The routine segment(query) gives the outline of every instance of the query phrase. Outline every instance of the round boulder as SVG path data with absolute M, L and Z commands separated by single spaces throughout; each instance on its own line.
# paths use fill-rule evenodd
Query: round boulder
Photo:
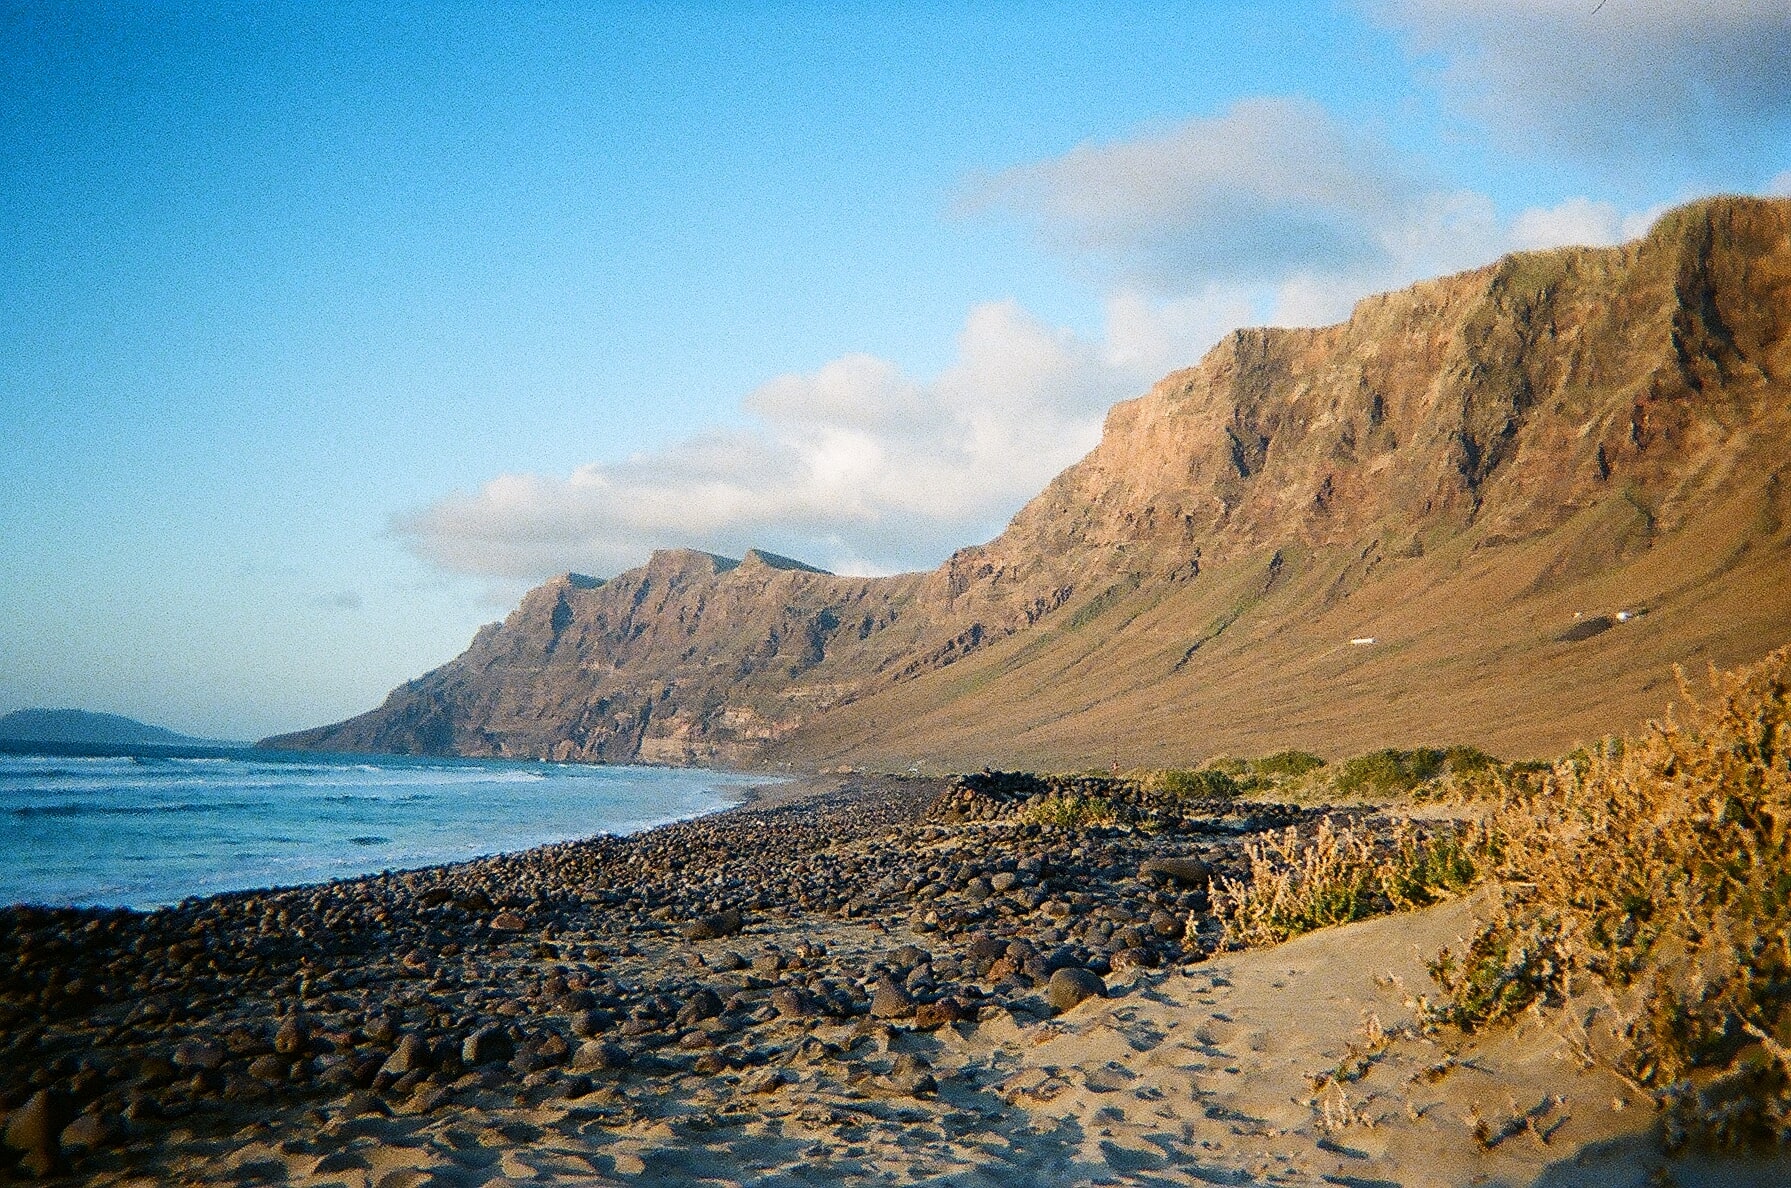
M 1106 996 L 1106 987 L 1102 977 L 1084 968 L 1061 968 L 1051 975 L 1046 992 L 1047 1001 L 1054 1013 L 1061 1013 L 1070 1009 L 1088 998 Z
M 219 1068 L 226 1060 L 226 1051 L 219 1045 L 202 1039 L 188 1039 L 180 1043 L 176 1048 L 173 1055 L 174 1064 L 180 1068 L 210 1071 Z
M 787 1018 L 804 1018 L 816 1013 L 817 1008 L 814 998 L 806 992 L 796 987 L 783 986 L 774 990 L 770 996 L 770 1002 L 780 1016 Z
M 274 1042 L 274 1049 L 277 1054 L 288 1057 L 296 1057 L 304 1054 L 308 1048 L 310 1035 L 308 1021 L 303 1015 L 294 1014 L 286 1017 L 277 1030 Z
M 431 1062 L 428 1044 L 416 1033 L 408 1033 L 400 1041 L 393 1053 L 383 1064 L 381 1072 L 396 1077 L 419 1071 L 426 1071 Z
M 680 1024 L 687 1025 L 716 1017 L 724 1011 L 723 1000 L 712 990 L 705 987 L 698 990 L 689 996 L 678 1013 L 677 1019 Z
M 461 1051 L 461 1064 L 470 1067 L 495 1062 L 507 1061 L 514 1056 L 514 1043 L 507 1031 L 499 1025 L 489 1024 L 474 1031 L 463 1040 Z
M 604 1041 L 592 1039 L 585 1042 L 573 1053 L 572 1068 L 574 1072 L 583 1072 L 618 1069 L 626 1066 L 629 1060 L 628 1053 L 618 1045 Z

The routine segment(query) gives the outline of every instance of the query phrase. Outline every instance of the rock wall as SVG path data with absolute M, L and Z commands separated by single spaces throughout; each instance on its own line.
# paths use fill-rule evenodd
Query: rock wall
M 1238 330 L 1198 363 L 1110 411 L 1100 446 L 1049 484 L 993 542 L 960 550 L 932 573 L 844 578 L 755 551 L 738 561 L 674 549 L 606 582 L 567 574 L 532 591 L 504 622 L 483 629 L 460 658 L 395 690 L 378 710 L 269 745 L 629 762 L 742 764 L 843 758 L 881 763 L 1100 762 L 1114 749 L 1185 761 L 1229 745 L 1382 746 L 1376 720 L 1337 721 L 1336 697 L 1401 698 L 1430 681 L 1432 710 L 1400 709 L 1382 731 L 1427 730 L 1540 749 L 1629 724 L 1632 705 L 1652 710 L 1667 663 L 1690 656 L 1743 660 L 1779 643 L 1791 614 L 1784 471 L 1791 456 L 1791 200 L 1715 199 L 1667 213 L 1643 240 L 1618 247 L 1529 253 L 1360 302 L 1349 321 L 1327 328 Z M 1275 626 L 1321 621 L 1352 637 L 1404 610 L 1422 589 L 1437 591 L 1430 619 L 1399 622 L 1425 646 L 1375 652 L 1373 682 L 1331 681 L 1312 640 L 1290 640 Z M 1655 606 L 1647 631 L 1611 631 L 1571 662 L 1541 649 L 1571 623 L 1568 601 L 1597 598 Z M 1184 721 L 1161 709 L 1227 690 Z M 1276 675 L 1282 690 L 1238 677 L 1238 665 Z M 1508 703 L 1520 707 L 1509 729 L 1488 718 Z

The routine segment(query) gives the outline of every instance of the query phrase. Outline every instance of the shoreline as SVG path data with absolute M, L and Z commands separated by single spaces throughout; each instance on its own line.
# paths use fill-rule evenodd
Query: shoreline
M 1274 950 L 1218 955 L 1203 880 L 1149 874 L 1152 859 L 1197 859 L 1211 875 L 1242 871 L 1242 842 L 1267 830 L 1333 818 L 1373 825 L 1375 813 L 1231 801 L 1177 801 L 1174 817 L 1082 829 L 1029 823 L 1023 797 L 930 778 L 817 775 L 774 785 L 729 808 L 624 837 L 604 836 L 431 868 L 276 891 L 230 893 L 150 913 L 20 908 L 0 909 L 0 1104 L 17 1118 L 36 1109 L 47 1144 L 12 1157 L 95 1185 L 182 1181 L 422 1188 L 548 1175 L 597 1182 L 865 1182 L 968 1176 L 974 1183 L 1188 1182 L 1258 1174 L 1269 1155 L 1306 1175 L 1424 1182 L 1422 1166 L 1481 1169 L 1526 1181 L 1592 1141 L 1631 1140 L 1652 1121 L 1642 1107 L 1614 1115 L 1606 1082 L 1552 1072 L 1575 1097 L 1573 1122 L 1546 1143 L 1479 1149 L 1463 1123 L 1419 1102 L 1420 1118 L 1336 1137 L 1322 1096 L 1289 1108 L 1288 1043 L 1313 1060 L 1342 1058 L 1369 1008 L 1395 1037 L 1376 1065 L 1477 1059 L 1491 1069 L 1503 1055 L 1406 1031 L 1398 999 L 1423 990 L 1411 938 L 1449 932 L 1451 917 L 1393 916 L 1322 933 Z M 1397 994 L 1374 982 L 1339 1000 L 1340 969 L 1299 955 L 1335 946 L 1353 979 L 1396 967 L 1409 983 Z M 1413 1164 L 1406 1129 L 1457 1160 Z M 1489 1093 L 1467 1072 L 1425 1093 Z M 1384 1074 L 1367 1074 L 1345 1089 L 1356 1097 Z M 1154 1081 L 1132 1067 L 1170 1060 Z
M 464 757 L 335 755 L 345 769 L 379 768 L 366 787 L 349 790 L 370 798 L 364 834 L 390 835 L 349 838 L 326 784 L 311 786 L 300 776 L 296 788 L 309 795 L 308 810 L 335 823 L 337 843 L 284 846 L 295 823 L 238 825 L 234 791 L 252 795 L 262 786 L 261 772 L 272 771 L 277 782 L 285 760 L 309 761 L 306 754 L 259 752 L 246 747 L 178 747 L 31 743 L 7 754 L 24 761 L 65 762 L 73 759 L 160 765 L 163 760 L 215 760 L 251 766 L 216 768 L 237 776 L 205 777 L 210 786 L 186 794 L 183 809 L 218 815 L 219 827 L 241 836 L 204 862 L 176 863 L 177 871 L 145 876 L 138 864 L 156 865 L 145 840 L 128 831 L 94 850 L 72 835 L 65 842 L 25 839 L 24 865 L 0 907 L 66 908 L 147 913 L 217 896 L 285 892 L 390 873 L 416 872 L 604 836 L 630 836 L 680 822 L 805 795 L 815 777 L 727 768 L 676 768 L 648 765 L 565 764 L 538 760 L 468 760 Z M 586 784 L 582 771 L 544 774 L 550 788 L 592 789 L 561 794 L 550 821 L 537 821 L 528 802 L 488 797 L 480 820 L 454 806 L 451 835 L 431 818 L 390 816 L 378 805 L 390 797 L 389 779 L 430 782 L 425 774 L 438 762 L 478 769 L 596 769 L 602 776 Z M 27 783 L 11 790 L 0 812 L 35 818 L 126 811 L 112 806 L 119 795 L 102 783 L 96 791 Z M 679 778 L 667 804 L 654 782 L 668 774 Z M 62 855 L 36 879 L 25 875 L 51 854 Z M 369 852 L 359 847 L 368 842 L 384 843 L 387 852 Z M 141 811 L 159 805 L 153 786 Z M 629 769 L 639 766 L 645 783 L 630 780 Z M 84 877 L 64 877 L 69 869 L 90 868 Z M 234 860 L 240 851 L 252 862 L 247 869 Z M 481 837 L 494 849 L 474 849 Z

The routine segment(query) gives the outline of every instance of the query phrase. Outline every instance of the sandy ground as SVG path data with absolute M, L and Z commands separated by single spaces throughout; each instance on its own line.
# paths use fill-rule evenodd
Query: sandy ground
M 288 1109 L 229 1133 L 168 1135 L 164 1159 L 103 1180 L 120 1183 L 282 1183 L 380 1188 L 532 1182 L 748 1185 L 849 1184 L 1028 1185 L 1145 1184 L 1529 1185 L 1780 1184 L 1791 1182 L 1791 1161 L 1662 1154 L 1653 1109 L 1611 1072 L 1583 1066 L 1566 1019 L 1537 1019 L 1478 1039 L 1416 1026 L 1416 997 L 1430 988 L 1423 961 L 1471 927 L 1471 901 L 1329 930 L 1278 947 L 1112 982 L 1111 997 L 1087 1001 L 1055 1019 L 1028 1010 L 924 1033 L 884 1022 L 814 1023 L 805 1039 L 766 1067 L 718 1076 L 617 1073 L 577 1100 L 467 1092 L 453 1109 L 424 1114 Z M 804 934 L 840 949 L 887 947 L 893 938 L 862 922 L 842 921 Z M 668 962 L 767 939 L 750 934 L 666 952 Z

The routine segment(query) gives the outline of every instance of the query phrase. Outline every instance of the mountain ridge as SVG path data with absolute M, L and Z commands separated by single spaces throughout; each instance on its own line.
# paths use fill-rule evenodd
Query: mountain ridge
M 0 716 L 0 742 L 117 745 L 184 746 L 206 745 L 212 742 L 115 714 L 74 709 L 25 708 Z
M 1791 636 L 1785 468 L 1791 445 L 1791 202 L 1722 197 L 1673 210 L 1633 244 L 1513 254 L 1485 267 L 1367 298 L 1333 327 L 1235 330 L 1194 365 L 1110 410 L 1096 450 L 1052 480 L 993 541 L 960 550 L 934 571 L 875 579 L 834 576 L 753 550 L 739 561 L 673 549 L 603 583 L 568 575 L 532 590 L 506 621 L 483 628 L 463 656 L 397 689 L 378 710 L 268 745 L 656 762 L 913 764 L 1187 762 L 1221 750 L 1296 745 L 1325 750 L 1442 737 L 1540 753 L 1650 713 L 1675 659 L 1747 660 Z M 1621 629 L 1562 641 L 1572 624 L 1622 612 Z

